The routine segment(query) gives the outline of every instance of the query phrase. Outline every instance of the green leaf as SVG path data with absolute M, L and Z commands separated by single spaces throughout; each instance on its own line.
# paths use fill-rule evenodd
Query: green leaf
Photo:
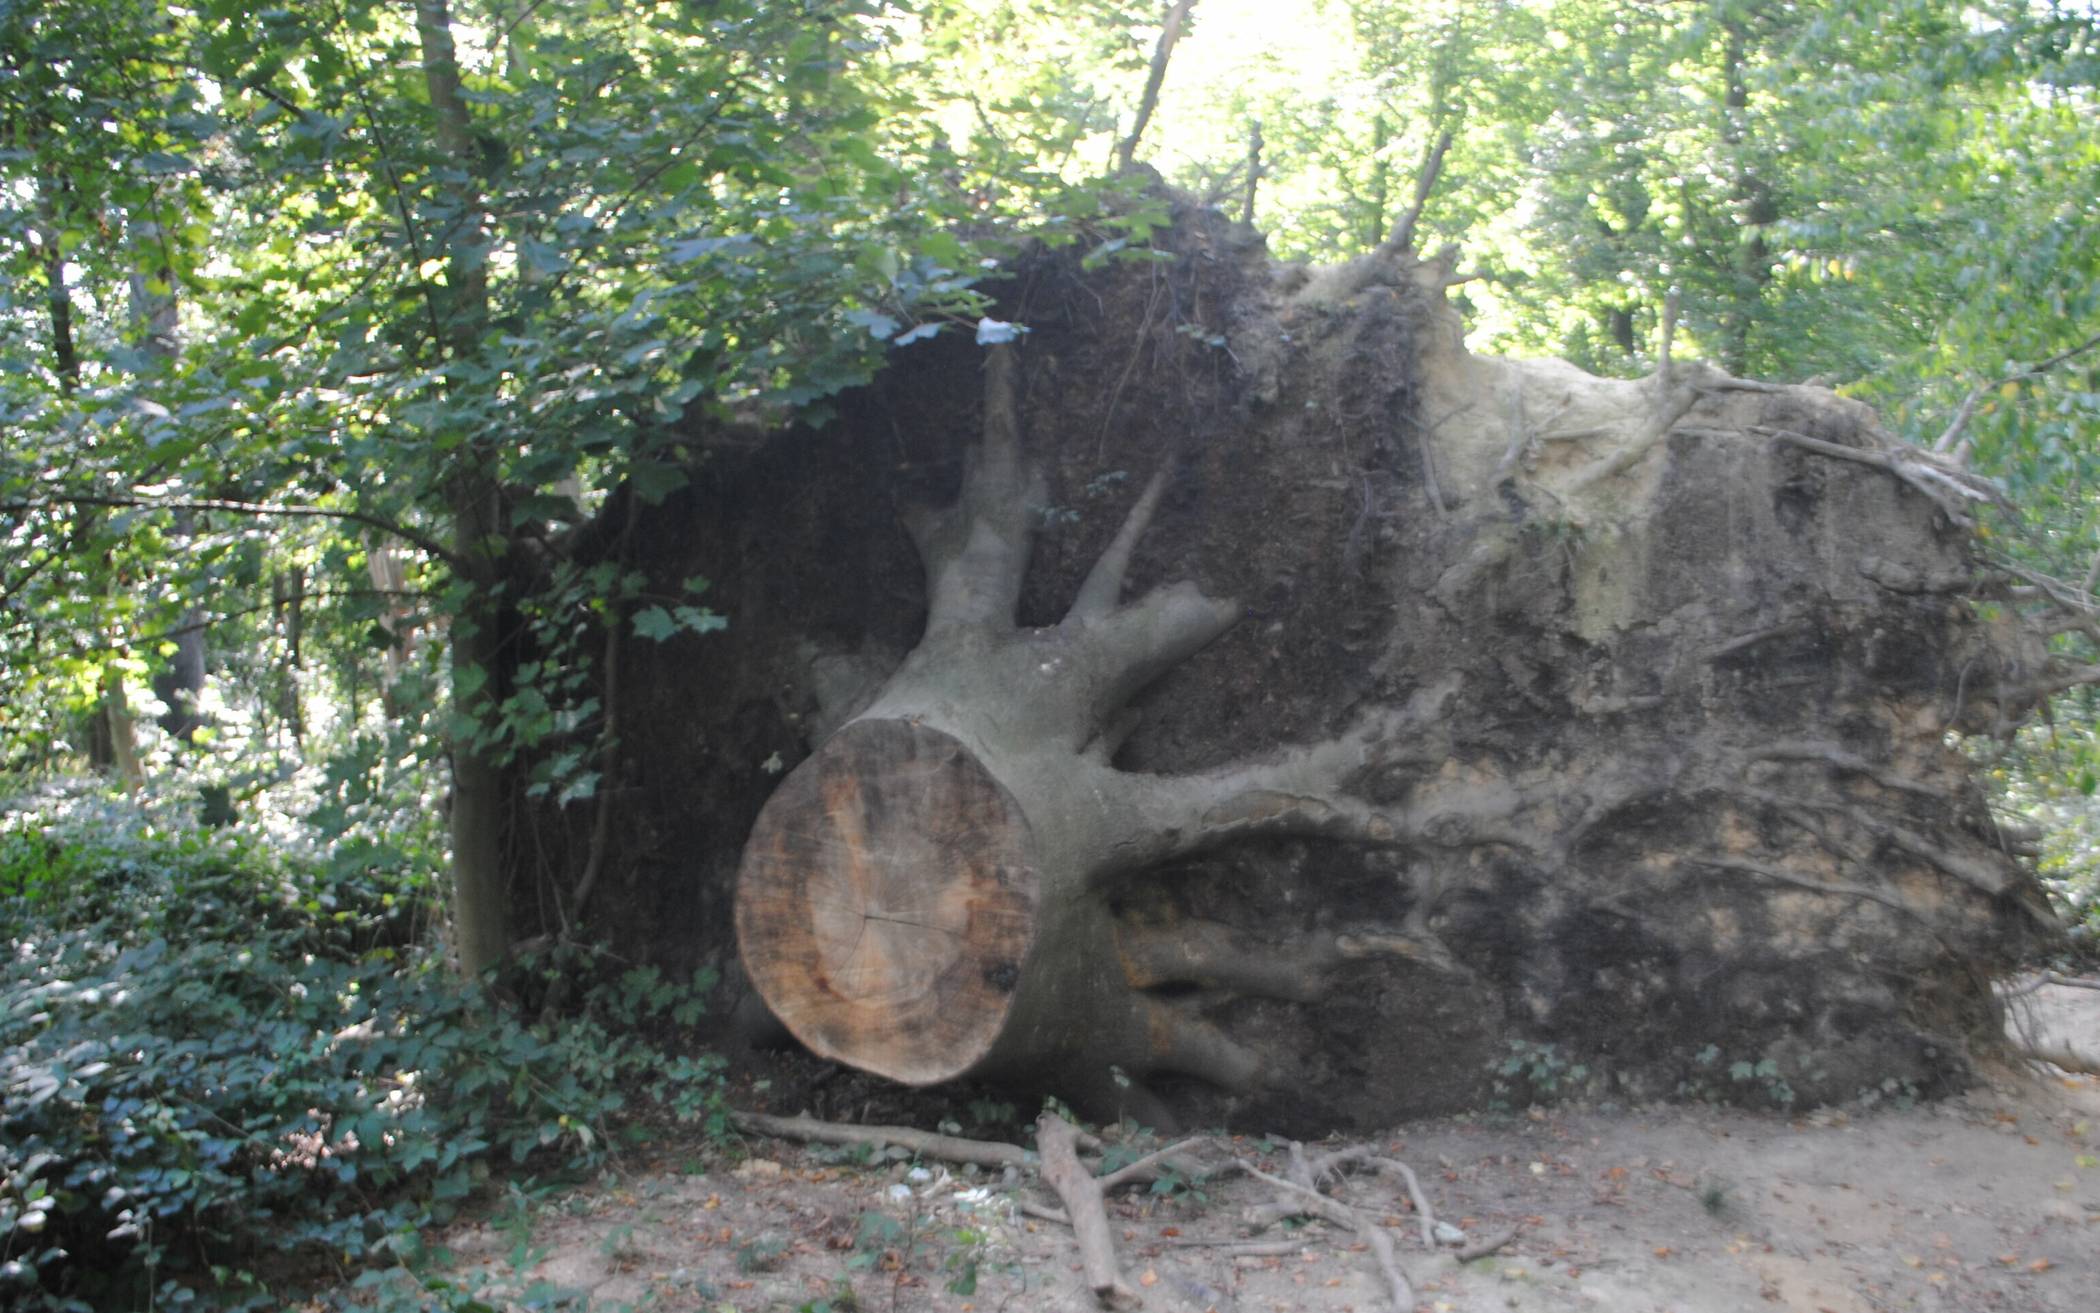
M 659 642 L 667 641 L 677 633 L 680 627 L 668 610 L 661 606 L 652 605 L 635 613 L 632 622 L 635 634 Z
M 657 462 L 638 462 L 629 470 L 629 480 L 637 496 L 647 505 L 659 505 L 672 494 L 688 486 L 690 479 L 686 471 L 678 466 Z
M 845 321 L 863 328 L 872 336 L 880 340 L 887 340 L 896 334 L 900 326 L 899 321 L 892 316 L 875 311 L 859 308 L 845 310 L 842 317 Z

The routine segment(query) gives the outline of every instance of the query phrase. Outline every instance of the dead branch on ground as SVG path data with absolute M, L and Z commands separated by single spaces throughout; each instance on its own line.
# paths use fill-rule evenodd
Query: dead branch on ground
M 1087 1172 L 1078 1159 L 1075 1128 L 1051 1111 L 1037 1118 L 1037 1135 L 1042 1179 L 1061 1197 L 1073 1231 L 1088 1285 L 1104 1307 L 1134 1306 L 1142 1302 L 1121 1276 L 1106 1215 L 1102 1182 Z
M 1371 1250 L 1386 1281 L 1393 1313 L 1410 1313 L 1415 1306 L 1412 1285 L 1398 1261 L 1390 1235 L 1375 1220 L 1312 1187 L 1265 1172 L 1246 1159 L 1237 1159 L 1234 1166 L 1247 1175 L 1279 1190 L 1278 1207 L 1290 1209 L 1281 1216 L 1313 1216 L 1356 1233 Z M 1251 1223 L 1257 1214 L 1268 1215 L 1269 1209 L 1251 1210 L 1247 1218 Z M 1293 1144 L 1294 1154 L 1302 1152 Z
M 869 1145 L 878 1148 L 893 1145 L 932 1159 L 990 1167 L 1034 1168 L 1037 1156 L 1020 1146 L 1000 1141 L 982 1141 L 897 1126 L 860 1126 L 822 1121 L 806 1116 L 787 1117 L 732 1110 L 729 1120 L 740 1131 L 779 1139 L 844 1146 Z

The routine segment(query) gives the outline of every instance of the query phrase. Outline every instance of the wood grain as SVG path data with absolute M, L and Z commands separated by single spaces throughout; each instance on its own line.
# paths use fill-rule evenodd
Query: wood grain
M 763 810 L 743 854 L 736 905 L 737 934 L 747 972 L 774 1013 L 807 1047 L 821 1055 L 907 1083 L 932 1084 L 964 1074 L 991 1047 L 1004 1023 L 1035 932 L 1038 876 L 1029 824 L 1016 801 L 959 739 L 911 721 L 877 719 L 850 723 L 789 775 Z

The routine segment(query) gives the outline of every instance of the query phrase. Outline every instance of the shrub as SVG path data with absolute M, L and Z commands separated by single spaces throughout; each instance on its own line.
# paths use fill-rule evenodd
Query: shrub
M 575 1168 L 598 1161 L 630 1094 L 683 1119 L 719 1118 L 716 1059 L 664 1053 L 645 1032 L 691 1024 L 708 980 L 676 986 L 650 971 L 629 971 L 583 993 L 577 1015 L 535 1025 L 495 1007 L 397 934 L 399 892 L 352 872 L 291 864 L 238 837 L 103 828 L 93 831 L 17 823 L 0 836 L 0 1305 L 51 1311 L 189 1306 L 279 1308 L 278 1289 L 320 1259 L 353 1264 L 395 1260 L 415 1229 L 444 1219 L 496 1162 Z

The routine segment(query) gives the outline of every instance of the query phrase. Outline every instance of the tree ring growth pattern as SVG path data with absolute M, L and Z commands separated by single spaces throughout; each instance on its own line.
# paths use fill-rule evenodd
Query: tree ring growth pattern
M 901 1081 L 923 1085 L 956 1077 L 999 1036 L 1035 929 L 1038 881 L 1030 828 L 1017 802 L 960 741 L 945 732 L 905 720 L 883 719 L 850 723 L 790 775 L 764 808 L 750 842 L 735 909 L 746 968 L 765 997 L 795 1002 L 779 1010 L 799 1039 L 815 1053 Z

